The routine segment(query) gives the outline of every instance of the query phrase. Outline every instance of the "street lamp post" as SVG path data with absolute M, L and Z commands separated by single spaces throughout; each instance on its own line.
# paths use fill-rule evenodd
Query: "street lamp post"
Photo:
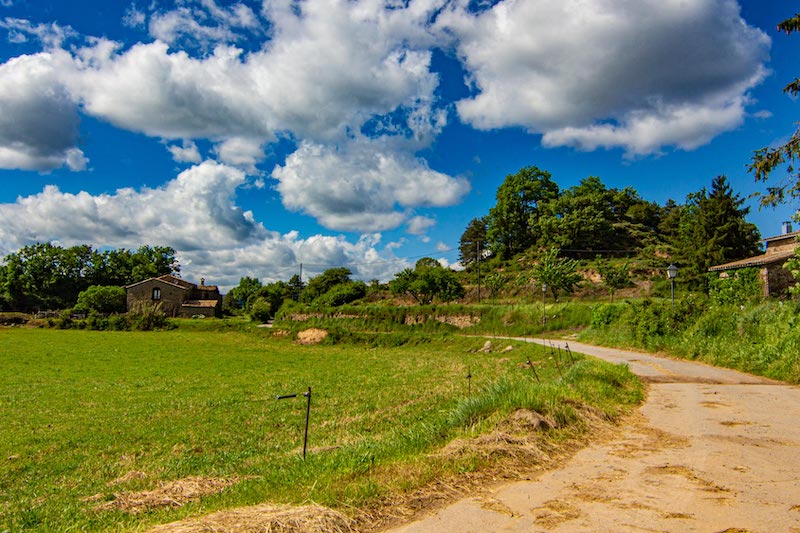
M 671 285 L 671 295 L 672 307 L 674 310 L 675 290 L 675 279 L 677 276 L 678 268 L 672 263 L 667 269 L 667 275 L 670 281 Z
M 542 285 L 543 301 L 543 326 L 546 326 L 546 311 L 545 307 L 546 305 L 546 294 L 547 286 L 544 282 Z

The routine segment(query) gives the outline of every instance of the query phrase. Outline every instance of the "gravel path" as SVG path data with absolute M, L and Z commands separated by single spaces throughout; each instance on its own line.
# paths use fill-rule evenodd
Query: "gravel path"
M 433 532 L 481 533 L 488 532 L 580 531 L 637 532 L 800 532 L 800 388 L 766 379 L 698 363 L 570 342 L 570 349 L 617 363 L 627 363 L 632 371 L 650 383 L 648 400 L 616 438 L 584 448 L 559 469 L 542 473 L 530 481 L 507 484 L 457 502 L 422 519 L 392 531 L 408 533 Z

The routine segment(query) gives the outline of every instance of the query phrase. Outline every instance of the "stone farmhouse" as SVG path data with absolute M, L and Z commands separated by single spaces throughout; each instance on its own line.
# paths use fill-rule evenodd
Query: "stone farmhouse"
M 190 317 L 199 315 L 209 317 L 220 316 L 222 307 L 222 298 L 217 286 L 205 285 L 205 280 L 201 279 L 200 286 L 171 275 L 163 275 L 163 276 L 151 278 L 126 286 L 127 300 L 127 307 L 129 311 L 137 303 L 160 304 L 162 309 L 167 316 L 176 317 Z
M 789 272 L 783 267 L 787 260 L 792 257 L 800 246 L 800 231 L 793 231 L 790 223 L 784 221 L 782 234 L 764 239 L 766 246 L 766 251 L 762 255 L 711 267 L 709 272 L 719 272 L 720 277 L 727 277 L 734 274 L 737 269 L 756 267 L 760 269 L 760 277 L 764 297 L 776 296 L 785 292 L 795 281 Z

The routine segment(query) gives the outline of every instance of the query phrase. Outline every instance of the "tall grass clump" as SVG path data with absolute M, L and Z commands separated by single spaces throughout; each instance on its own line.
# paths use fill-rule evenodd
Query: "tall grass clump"
M 800 383 L 800 302 L 768 301 L 745 303 L 730 303 L 731 299 L 726 297 L 703 300 L 697 297 L 688 297 L 676 301 L 674 311 L 668 301 L 644 300 L 619 304 L 602 304 L 594 307 L 589 327 L 580 334 L 581 340 L 606 345 L 666 352 L 678 356 L 702 361 L 794 383 Z
M 495 415 L 504 416 L 517 409 L 528 409 L 553 418 L 560 427 L 581 422 L 574 406 L 590 405 L 600 410 L 607 419 L 615 419 L 626 410 L 620 406 L 631 406 L 643 401 L 643 387 L 626 365 L 617 365 L 595 360 L 582 359 L 578 361 L 567 370 L 562 379 L 538 383 L 519 375 L 511 377 L 506 376 L 486 386 L 478 395 L 461 401 L 451 413 L 450 422 L 453 426 L 466 427 L 477 425 Z
M 549 332 L 577 329 L 585 326 L 589 323 L 592 312 L 592 307 L 578 303 L 569 302 L 565 303 L 546 304 L 543 308 L 542 303 L 486 306 L 477 306 L 480 319 L 464 331 L 478 334 L 523 336 L 545 335 Z

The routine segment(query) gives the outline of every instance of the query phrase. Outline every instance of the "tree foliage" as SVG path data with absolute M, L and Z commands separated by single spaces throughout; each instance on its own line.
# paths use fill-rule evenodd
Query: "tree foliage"
M 472 219 L 465 230 L 460 239 L 459 252 L 459 260 L 462 265 L 467 268 L 478 262 L 480 254 L 487 250 L 487 217 L 481 217 Z
M 558 297 L 562 291 L 571 294 L 583 278 L 577 271 L 579 264 L 576 260 L 558 256 L 561 251 L 557 248 L 550 248 L 539 257 L 539 261 L 535 264 L 532 270 L 533 278 L 540 284 L 544 284 L 548 288 L 556 301 Z
M 431 258 L 423 258 L 418 261 L 414 269 L 405 269 L 396 275 L 389 285 L 392 293 L 397 296 L 408 294 L 418 303 L 424 305 L 432 303 L 435 298 L 445 302 L 454 300 L 464 296 L 465 290 L 452 270 L 443 267 Z
M 718 176 L 712 181 L 710 193 L 704 188 L 688 197 L 685 205 L 680 214 L 677 231 L 672 243 L 678 263 L 685 267 L 683 273 L 691 282 L 706 283 L 706 272 L 712 266 L 747 258 L 760 252 L 760 233 L 755 225 L 746 221 L 749 211 L 749 207 L 743 207 L 744 200 L 734 193 L 725 176 Z
M 106 286 L 92 285 L 78 295 L 77 302 L 74 311 L 88 313 L 93 311 L 103 315 L 108 315 L 114 313 L 121 313 L 126 311 L 126 291 L 123 287 L 117 286 Z
M 249 311 L 248 301 L 252 305 L 254 295 L 262 288 L 262 283 L 258 278 L 247 276 L 240 278 L 238 285 L 234 287 L 229 291 L 230 299 L 230 305 L 238 309 L 242 309 Z
M 337 285 L 351 282 L 352 271 L 345 267 L 338 267 L 326 270 L 318 276 L 311 278 L 307 284 L 300 297 L 300 301 L 304 303 L 311 303 Z
M 630 277 L 629 262 L 615 266 L 608 261 L 600 260 L 598 264 L 598 273 L 600 274 L 603 284 L 609 292 L 610 299 L 613 303 L 615 293 L 618 289 L 626 287 L 630 285 L 631 281 Z
M 367 285 L 361 281 L 352 281 L 333 286 L 333 287 L 314 301 L 315 304 L 326 307 L 335 307 L 342 306 L 364 297 L 367 293 Z
M 607 188 L 598 177 L 591 176 L 581 181 L 578 185 L 566 190 L 555 200 L 545 205 L 537 222 L 532 225 L 540 237 L 539 244 L 545 246 L 555 246 L 565 250 L 580 252 L 612 251 L 624 251 L 639 248 L 656 240 L 655 234 L 659 215 L 659 207 L 655 204 L 642 200 L 633 188 L 628 187 L 621 190 Z
M 62 309 L 71 307 L 76 303 L 79 293 L 93 285 L 110 286 L 119 286 L 137 282 L 155 276 L 178 273 L 180 268 L 175 256 L 175 250 L 170 247 L 156 246 L 143 246 L 134 251 L 124 249 L 103 251 L 93 250 L 91 246 L 81 245 L 66 248 L 50 243 L 35 243 L 6 256 L 0 268 L 0 300 L 5 308 L 24 311 L 39 309 Z
M 558 197 L 559 191 L 558 186 L 551 178 L 550 173 L 533 166 L 523 168 L 515 174 L 508 175 L 496 192 L 496 205 L 490 209 L 487 232 L 487 240 L 492 253 L 506 259 L 526 250 L 537 241 L 531 227 L 537 225 L 541 207 Z
M 761 203 L 765 206 L 774 206 L 785 201 L 787 197 L 794 198 L 800 197 L 800 170 L 795 166 L 800 157 L 800 128 L 797 128 L 785 144 L 775 147 L 765 147 L 755 151 L 750 163 L 748 170 L 754 174 L 756 181 L 767 182 L 777 169 L 783 168 L 786 174 L 774 185 L 768 186 L 766 194 L 761 194 Z M 778 30 L 788 35 L 800 30 L 800 14 L 796 14 L 778 24 Z M 796 78 L 784 87 L 783 92 L 793 97 L 797 97 L 800 92 L 800 79 Z

